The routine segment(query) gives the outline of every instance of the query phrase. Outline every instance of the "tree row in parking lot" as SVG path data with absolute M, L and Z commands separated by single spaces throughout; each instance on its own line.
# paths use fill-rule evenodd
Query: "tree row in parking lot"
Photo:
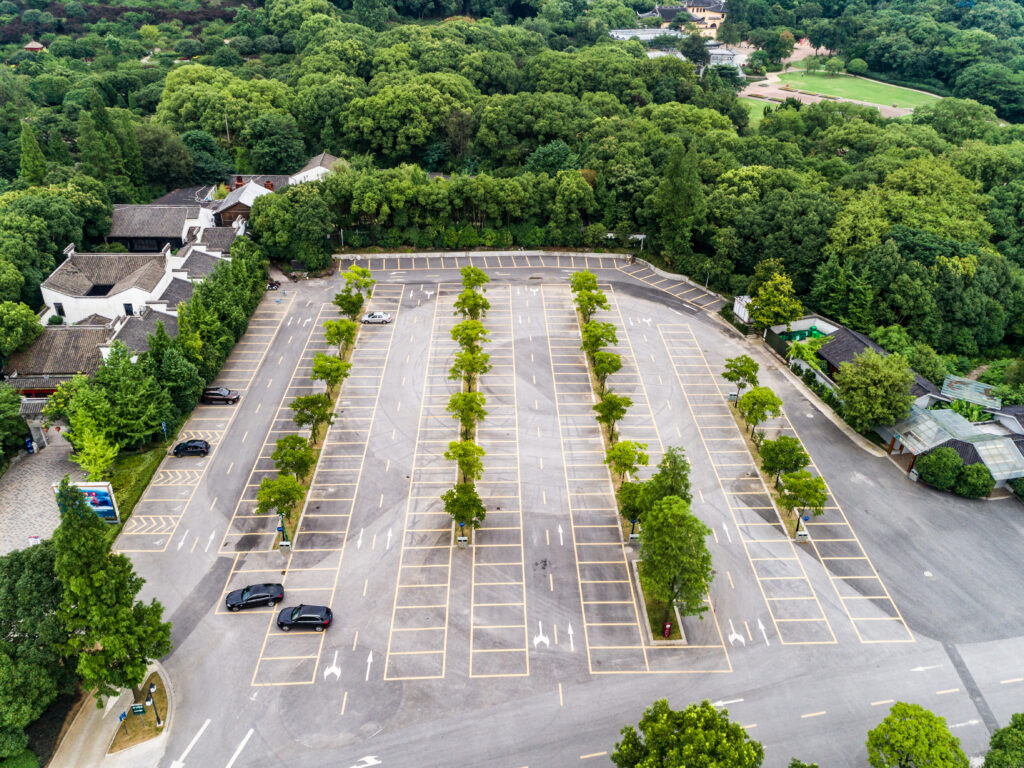
M 311 480 L 311 472 L 318 462 L 319 446 L 327 434 L 320 431 L 334 422 L 335 405 L 343 383 L 350 373 L 352 363 L 348 360 L 360 328 L 356 321 L 367 298 L 371 297 L 375 282 L 369 270 L 353 265 L 343 275 L 345 285 L 333 300 L 343 318 L 323 322 L 325 342 L 338 348 L 337 355 L 315 352 L 311 370 L 311 381 L 324 381 L 326 391 L 296 397 L 289 403 L 296 427 L 310 429 L 308 440 L 296 434 L 278 438 L 272 456 L 278 476 L 263 478 L 257 493 L 256 514 L 272 513 L 280 516 L 283 530 L 283 539 L 290 542 L 287 532 L 292 526 L 292 514 L 305 497 Z
M 478 390 L 479 377 L 491 369 L 489 354 L 483 351 L 482 345 L 489 342 L 488 333 L 482 321 L 490 307 L 484 286 L 490 281 L 486 273 L 472 265 L 461 269 L 463 290 L 454 302 L 455 313 L 463 318 L 451 330 L 451 337 L 460 345 L 447 378 L 460 381 L 460 390 L 451 395 L 447 409 L 460 425 L 460 440 L 450 442 L 444 457 L 457 464 L 457 480 L 455 485 L 441 496 L 445 511 L 460 525 L 460 534 L 467 525 L 472 529 L 478 529 L 485 518 L 486 511 L 474 484 L 483 474 L 484 449 L 475 442 L 476 426 L 487 416 L 485 395 Z

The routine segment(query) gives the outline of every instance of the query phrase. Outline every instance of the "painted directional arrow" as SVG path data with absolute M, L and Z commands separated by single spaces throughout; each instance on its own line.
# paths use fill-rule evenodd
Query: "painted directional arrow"
M 373 766 L 381 765 L 381 761 L 375 756 L 365 756 L 349 768 L 369 768 Z
M 951 728 L 958 728 L 973 725 L 977 725 L 981 723 L 981 721 L 976 719 L 971 720 L 955 724 L 948 726 Z
M 207 543 L 203 550 L 208 552 L 211 545 L 215 536 L 215 531 L 211 531 Z
M 371 666 L 373 661 L 372 650 L 368 654 L 367 660 L 367 664 L 366 675 L 365 680 L 368 681 L 370 673 Z
M 931 665 L 929 666 L 919 666 L 911 669 L 910 672 L 922 672 L 934 669 L 938 669 L 941 668 L 941 665 Z
M 759 631 L 761 632 L 766 644 L 770 646 L 770 642 L 769 642 L 765 627 L 759 617 L 757 624 Z
M 723 700 L 719 700 L 711 703 L 713 707 L 719 708 L 731 704 L 743 702 L 745 700 L 742 698 L 735 698 L 737 699 Z
M 360 549 L 361 547 L 362 538 L 363 534 L 363 528 L 361 528 L 359 534 L 357 541 L 357 549 Z
M 186 530 L 180 539 L 177 548 L 180 551 L 185 542 L 189 532 L 187 528 Z
M 561 525 L 560 523 L 557 529 L 557 530 L 559 538 L 560 546 L 564 546 L 563 534 L 563 530 Z
M 574 641 L 573 637 L 574 633 L 572 625 L 570 623 L 567 630 L 570 642 L 570 649 L 573 653 L 575 649 L 574 646 Z
M 542 622 L 538 622 L 539 631 L 537 635 L 535 635 L 533 641 L 536 649 L 542 641 L 546 647 L 550 648 L 550 641 L 548 637 L 543 633 Z
M 334 653 L 332 664 L 324 669 L 324 680 L 328 679 L 329 675 L 333 674 L 336 680 L 340 679 L 341 670 L 339 665 L 337 665 L 338 653 L 337 649 Z
M 387 531 L 386 549 L 390 549 L 390 545 L 392 536 L 392 531 L 389 527 L 388 533 Z
M 740 641 L 741 645 L 745 646 L 745 638 L 735 630 L 733 623 L 731 619 L 729 619 L 729 623 L 730 631 L 728 637 L 728 639 L 731 645 L 734 645 L 736 640 Z
M 725 522 L 723 520 L 722 525 L 723 531 L 724 531 L 729 542 L 730 543 L 732 543 L 731 536 L 731 535 L 727 526 Z

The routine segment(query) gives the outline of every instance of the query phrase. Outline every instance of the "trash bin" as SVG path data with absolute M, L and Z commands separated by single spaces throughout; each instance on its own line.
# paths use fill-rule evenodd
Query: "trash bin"
M 667 639 L 670 637 L 672 628 L 672 623 L 667 621 L 663 623 L 663 637 Z
M 25 445 L 26 449 L 29 454 L 33 454 L 35 452 L 33 440 L 28 436 L 25 440 Z

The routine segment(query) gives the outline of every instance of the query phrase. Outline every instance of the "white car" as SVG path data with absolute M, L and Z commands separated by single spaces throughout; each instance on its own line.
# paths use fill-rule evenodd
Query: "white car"
M 392 316 L 388 313 L 380 311 L 374 311 L 364 315 L 362 319 L 362 324 L 389 324 L 392 320 Z

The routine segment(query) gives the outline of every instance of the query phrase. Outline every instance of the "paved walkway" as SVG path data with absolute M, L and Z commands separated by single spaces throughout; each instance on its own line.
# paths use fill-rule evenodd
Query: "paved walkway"
M 51 444 L 36 454 L 20 456 L 0 478 L 0 556 L 29 545 L 29 537 L 35 535 L 42 539 L 49 538 L 59 523 L 59 512 L 51 485 L 58 482 L 68 473 L 74 479 L 85 480 L 85 475 L 78 466 L 69 460 L 70 445 L 54 428 L 46 435 Z

